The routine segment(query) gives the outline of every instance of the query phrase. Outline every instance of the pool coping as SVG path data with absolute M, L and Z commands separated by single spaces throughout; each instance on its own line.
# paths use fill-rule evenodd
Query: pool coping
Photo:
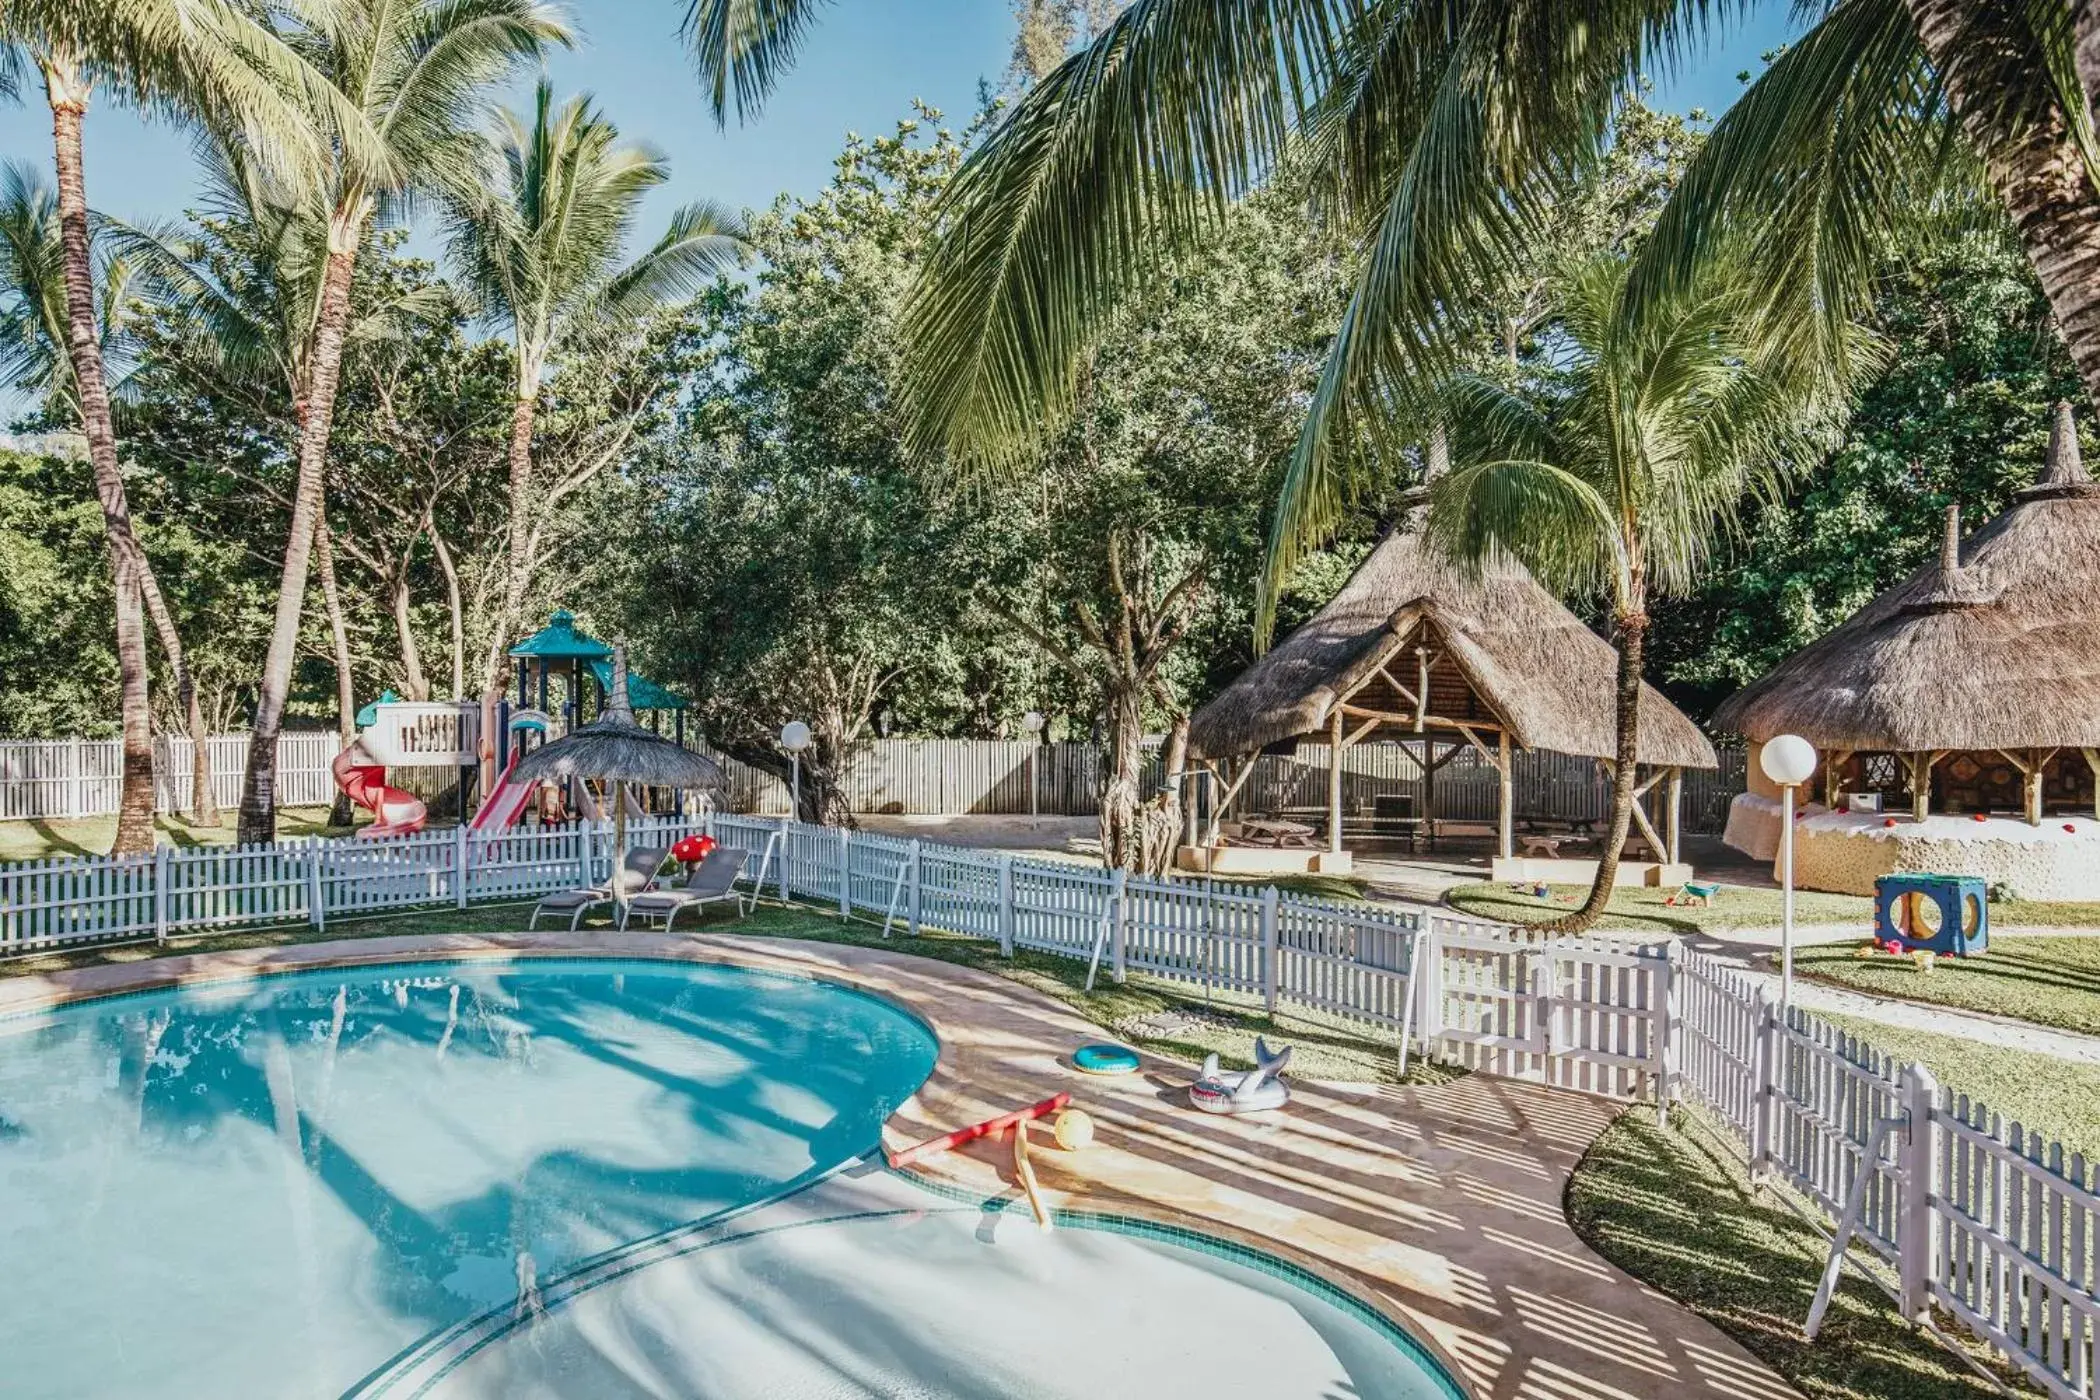
M 156 957 L 27 976 L 0 983 L 0 1022 L 72 1004 L 152 992 L 237 984 L 277 975 L 401 964 L 496 962 L 554 958 L 716 964 L 805 978 L 874 996 L 926 1026 L 939 1045 L 932 1073 L 884 1124 L 881 1146 L 889 1150 L 1067 1089 L 1096 1117 L 1097 1145 L 1080 1154 L 1048 1150 L 1034 1156 L 1048 1202 L 1057 1211 L 1122 1218 L 1272 1257 L 1323 1281 L 1406 1333 L 1472 1398 L 1509 1393 L 1511 1364 L 1608 1395 L 1639 1396 L 1666 1382 L 1674 1393 L 1697 1394 L 1649 1331 L 1659 1319 L 1712 1394 L 1773 1400 L 1794 1392 L 1711 1325 L 1616 1270 L 1575 1240 L 1559 1202 L 1569 1169 L 1612 1114 L 1610 1107 L 1550 1090 L 1494 1080 L 1492 1092 L 1442 1094 L 1448 1128 L 1472 1130 L 1468 1110 L 1508 1107 L 1514 1128 L 1567 1119 L 1574 1128 L 1545 1132 L 1539 1154 L 1552 1155 L 1559 1180 L 1525 1197 L 1460 1173 L 1461 1187 L 1509 1214 L 1513 1231 L 1536 1230 L 1546 1206 L 1564 1238 L 1532 1248 L 1540 1257 L 1581 1254 L 1581 1270 L 1608 1283 L 1608 1308 L 1573 1302 L 1566 1318 L 1544 1324 L 1523 1314 L 1556 1298 L 1513 1288 L 1517 1304 L 1470 1316 L 1500 1283 L 1465 1261 L 1421 1261 L 1414 1246 L 1354 1220 L 1388 1204 L 1394 1225 L 1449 1232 L 1449 1211 L 1373 1196 L 1359 1170 L 1382 1136 L 1420 1137 L 1411 1115 L 1448 1087 L 1322 1086 L 1299 1081 L 1300 1109 L 1264 1120 L 1217 1117 L 1174 1106 L 1192 1067 L 1144 1052 L 1138 1074 L 1109 1079 L 1072 1070 L 1064 1054 L 1102 1031 L 1053 999 L 996 974 L 875 947 L 716 932 L 649 933 L 553 930 L 512 934 L 407 934 Z M 918 1161 L 903 1173 L 934 1190 L 990 1204 L 1016 1196 L 1001 1167 L 1008 1150 L 989 1140 Z M 1609 1365 L 1612 1327 L 1626 1306 L 1651 1301 L 1665 1312 L 1640 1324 L 1642 1366 Z M 1415 1162 L 1374 1161 L 1378 1185 L 1424 1184 Z M 1507 1144 L 1480 1142 L 1486 1162 L 1513 1156 Z M 1304 1120 L 1305 1148 L 1276 1140 Z M 1292 1171 L 1259 1175 L 1288 1154 Z M 1187 1156 L 1216 1171 L 1198 1172 L 1179 1164 Z

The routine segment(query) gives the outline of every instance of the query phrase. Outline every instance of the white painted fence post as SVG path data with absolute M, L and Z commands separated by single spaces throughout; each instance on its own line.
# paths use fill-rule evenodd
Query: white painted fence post
M 1279 893 L 1273 884 L 1263 888 L 1260 905 L 1261 979 L 1265 1008 L 1268 1015 L 1273 1018 L 1277 1009 L 1278 991 Z
M 321 866 L 322 843 L 320 838 L 309 838 L 306 851 L 306 879 L 309 908 L 309 921 L 318 930 L 325 930 L 326 918 Z
M 780 827 L 780 859 L 778 867 L 778 890 L 780 902 L 785 905 L 790 901 L 791 887 L 789 867 L 792 849 L 790 837 L 793 823 L 792 818 L 782 817 Z
M 912 838 L 909 848 L 909 928 L 912 936 L 917 937 L 921 933 L 922 843 L 918 838 Z
M 468 826 L 462 823 L 454 827 L 454 866 L 455 908 L 463 910 L 468 906 L 469 862 Z
M 1440 931 L 1434 915 L 1419 914 L 1419 936 L 1415 943 L 1410 971 L 1410 992 L 1413 998 L 1414 1032 L 1421 1054 L 1427 1058 L 1435 1041 L 1440 1038 L 1443 1031 L 1442 948 Z
M 839 916 L 843 920 L 850 919 L 852 912 L 850 850 L 848 829 L 841 825 L 838 829 L 838 862 L 837 891 Z
M 1111 883 L 1112 918 L 1111 933 L 1111 964 L 1113 980 L 1120 985 L 1126 981 L 1127 898 L 1127 871 L 1121 866 L 1112 871 Z
M 83 756 L 83 741 L 76 737 L 68 740 L 67 749 L 67 816 L 78 819 L 86 815 L 84 763 Z
M 1663 961 L 1654 976 L 1654 1019 L 1652 1032 L 1656 1069 L 1654 1080 L 1658 1125 L 1667 1129 L 1670 1104 L 1675 1089 L 1674 1076 L 1677 1057 L 1675 1042 L 1677 1019 L 1674 1004 L 1677 964 L 1680 945 L 1673 940 L 1665 945 Z
M 587 888 L 594 884 L 593 875 L 591 824 L 587 818 L 580 818 L 576 824 L 578 883 L 579 888 Z
M 1014 888 L 1011 855 L 1003 852 L 998 857 L 998 899 L 997 924 L 1001 955 L 1009 958 L 1013 957 L 1015 924 Z
M 156 844 L 154 854 L 154 900 L 155 940 L 157 944 L 166 944 L 169 928 L 168 882 L 170 867 L 170 847 L 165 844 Z
M 1752 1005 L 1756 1028 L 1754 1049 L 1751 1121 L 1749 1125 L 1749 1174 L 1753 1183 L 1761 1181 L 1768 1171 L 1773 1155 L 1773 1134 L 1779 1054 L 1779 1031 L 1776 1009 L 1764 987 L 1758 987 Z
M 1932 1200 L 1940 1185 L 1934 1179 L 1939 1163 L 1937 1139 L 1938 1083 L 1927 1066 L 1913 1062 L 1900 1075 L 1907 1116 L 1906 1134 L 1902 1148 L 1902 1219 L 1898 1230 L 1900 1303 L 1904 1316 L 1922 1322 L 1930 1315 L 1933 1282 L 1941 1275 L 1942 1236 Z

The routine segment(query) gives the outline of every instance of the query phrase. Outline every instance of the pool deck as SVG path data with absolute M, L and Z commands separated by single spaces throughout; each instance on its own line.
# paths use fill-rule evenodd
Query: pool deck
M 1062 1057 L 1102 1031 L 1057 1003 L 996 975 L 877 949 L 738 936 L 582 933 L 415 935 L 166 957 L 0 981 L 0 1014 L 83 997 L 309 968 L 493 955 L 589 954 L 720 962 L 836 980 L 884 995 L 924 1019 L 940 1036 L 941 1054 L 931 1079 L 885 1126 L 890 1149 L 1069 1090 L 1098 1126 L 1095 1146 L 1066 1154 L 1039 1132 L 1031 1158 L 1051 1204 L 1142 1217 L 1199 1229 L 1286 1257 L 1344 1286 L 1424 1337 L 1479 1400 L 1640 1400 L 1661 1396 L 1780 1400 L 1797 1392 L 1717 1329 L 1609 1265 L 1576 1238 L 1561 1208 L 1570 1171 L 1618 1108 L 1581 1095 L 1472 1075 L 1435 1087 L 1332 1086 L 1294 1080 L 1294 1101 L 1283 1113 L 1236 1119 L 1199 1114 L 1185 1106 L 1189 1067 L 1148 1056 L 1137 1075 L 1108 1079 L 1074 1072 Z M 1013 1196 L 1010 1144 L 985 1141 L 910 1168 L 935 1183 L 989 1197 Z

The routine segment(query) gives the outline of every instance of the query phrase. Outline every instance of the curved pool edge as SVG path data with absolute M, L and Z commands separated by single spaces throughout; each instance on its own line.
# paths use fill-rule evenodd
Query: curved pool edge
M 1100 1126 L 1096 1146 L 1081 1154 L 1038 1151 L 1034 1164 L 1052 1207 L 1103 1211 L 1208 1234 L 1307 1270 L 1415 1337 L 1470 1398 L 1504 1392 L 1527 1376 L 1641 1395 L 1663 1384 L 1688 1397 L 1784 1396 L 1780 1378 L 1712 1325 L 1641 1286 L 1574 1237 L 1561 1202 L 1569 1172 L 1621 1106 L 1536 1085 L 1470 1076 L 1445 1086 L 1331 1086 L 1304 1081 L 1288 1114 L 1234 1118 L 1194 1114 L 1184 1106 L 1190 1066 L 1147 1054 L 1139 1073 L 1112 1081 L 1078 1073 L 1064 1057 L 1101 1030 L 1052 998 L 993 973 L 872 946 L 708 932 L 603 934 L 548 931 L 536 934 L 416 934 L 186 954 L 0 980 L 0 1013 L 109 995 L 329 967 L 554 956 L 726 964 L 826 981 L 876 996 L 930 1029 L 939 1047 L 931 1076 L 883 1124 L 882 1145 L 893 1148 L 1070 1089 Z M 1010 1192 L 1006 1149 L 983 1143 L 914 1164 L 913 1175 L 988 1200 Z
M 721 965 L 818 982 L 873 998 L 925 1029 L 937 1045 L 930 1076 L 885 1120 L 877 1154 L 925 1137 L 939 1119 L 939 1100 L 923 1103 L 970 1037 L 941 1013 L 941 1001 L 929 1005 L 845 962 L 806 954 L 822 951 L 872 954 L 887 962 L 932 967 L 991 992 L 1034 1000 L 1046 1012 L 1098 1036 L 1099 1029 L 1039 992 L 974 969 L 902 952 L 757 935 L 622 933 L 617 944 L 585 931 L 551 930 L 516 934 L 404 934 L 197 953 L 166 953 L 118 964 L 102 964 L 0 982 L 0 1026 L 60 1009 L 154 994 L 222 988 L 301 974 L 450 963 L 495 965 L 521 961 L 599 960 Z M 1114 1193 L 1097 1194 L 1065 1188 L 1045 1190 L 1052 1209 L 1059 1214 L 1129 1221 L 1165 1232 L 1184 1233 L 1255 1255 L 1265 1255 L 1333 1290 L 1411 1342 L 1471 1400 L 1483 1395 L 1454 1357 L 1424 1326 L 1424 1317 L 1389 1297 L 1369 1278 L 1270 1234 L 1197 1212 Z M 895 1174 L 939 1195 L 982 1202 L 999 1195 L 956 1183 L 932 1157 Z M 1190 1075 L 1193 1067 L 1146 1053 L 1144 1065 Z M 1057 1062 L 1083 1088 L 1101 1081 Z M 948 1158 L 974 1160 L 974 1154 L 950 1153 Z M 823 1178 L 796 1187 L 807 1191 Z

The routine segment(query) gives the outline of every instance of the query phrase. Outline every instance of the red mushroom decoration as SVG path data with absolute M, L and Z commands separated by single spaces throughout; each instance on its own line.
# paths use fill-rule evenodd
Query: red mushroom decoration
M 672 848 L 672 856 L 683 864 L 693 864 L 703 859 L 710 852 L 716 848 L 717 843 L 713 838 L 705 835 L 693 835 L 679 840 Z

